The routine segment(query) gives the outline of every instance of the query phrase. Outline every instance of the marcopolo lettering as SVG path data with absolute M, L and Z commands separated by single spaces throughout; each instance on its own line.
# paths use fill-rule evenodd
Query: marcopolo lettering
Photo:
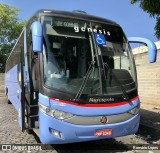
M 89 98 L 89 102 L 94 103 L 98 103 L 99 102 L 103 103 L 110 102 L 114 102 L 114 98 Z
M 76 26 L 74 28 L 75 32 L 80 32 L 80 31 L 84 32 L 89 31 L 87 32 L 92 32 L 106 35 L 110 36 L 111 35 L 109 31 L 107 31 L 104 29 L 88 28 L 84 27 L 78 28 L 80 27 Z

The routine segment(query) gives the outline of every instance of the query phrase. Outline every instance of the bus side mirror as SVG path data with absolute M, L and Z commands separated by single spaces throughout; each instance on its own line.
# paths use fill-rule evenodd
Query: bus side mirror
M 43 43 L 42 28 L 42 24 L 41 26 L 40 22 L 36 21 L 34 22 L 33 22 L 30 28 L 31 32 L 32 38 L 33 51 L 36 52 L 42 52 L 43 48 Z
M 157 62 L 156 61 L 157 53 L 157 49 L 155 43 L 148 39 L 139 37 L 128 37 L 128 42 L 131 43 L 140 43 L 144 44 L 148 46 L 149 61 L 151 63 Z

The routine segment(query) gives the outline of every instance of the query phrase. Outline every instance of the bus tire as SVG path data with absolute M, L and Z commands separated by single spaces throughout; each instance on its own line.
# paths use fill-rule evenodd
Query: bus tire
M 6 94 L 6 98 L 7 104 L 11 104 L 10 100 L 8 98 L 8 90 L 7 88 L 5 92 Z
M 11 104 L 10 100 L 8 98 L 7 103 L 10 104 Z
M 12 104 L 8 98 L 7 96 L 7 102 L 8 104 Z

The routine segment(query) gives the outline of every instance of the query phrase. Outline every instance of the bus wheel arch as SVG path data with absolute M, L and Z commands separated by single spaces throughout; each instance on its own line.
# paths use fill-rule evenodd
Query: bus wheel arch
M 8 98 L 8 88 L 5 89 L 6 100 L 8 104 L 12 104 Z

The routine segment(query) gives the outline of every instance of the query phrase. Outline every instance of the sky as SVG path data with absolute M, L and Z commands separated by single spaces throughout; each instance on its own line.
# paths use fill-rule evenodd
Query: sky
M 30 18 L 38 9 L 46 9 L 61 10 L 70 11 L 77 10 L 81 10 L 85 11 L 89 14 L 109 19 L 114 21 L 121 25 L 127 37 L 132 37 L 134 36 L 147 38 L 153 41 L 158 41 L 154 34 L 155 33 L 154 28 L 156 22 L 155 19 L 151 18 L 148 13 L 145 12 L 140 8 L 138 3 L 133 5 L 130 4 L 130 0 L 0 0 L 0 3 L 5 3 L 13 6 L 20 9 L 19 14 L 19 19 L 23 19 L 26 20 Z

